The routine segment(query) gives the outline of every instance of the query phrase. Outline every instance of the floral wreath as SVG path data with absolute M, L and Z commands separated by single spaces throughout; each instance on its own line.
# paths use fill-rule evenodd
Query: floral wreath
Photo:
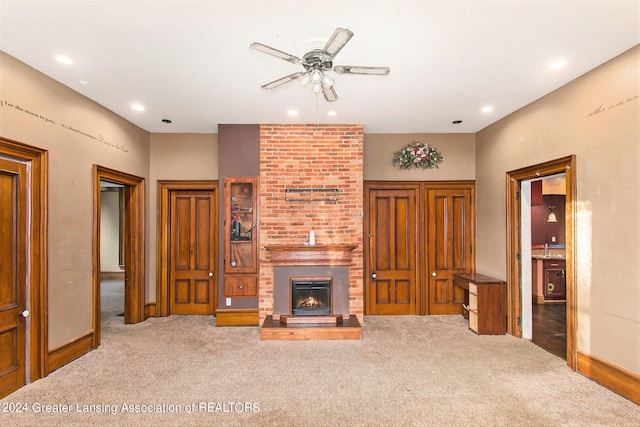
M 444 159 L 441 153 L 435 148 L 428 145 L 428 143 L 416 142 L 412 142 L 414 143 L 408 144 L 399 151 L 395 152 L 393 158 L 393 165 L 398 164 L 400 169 L 409 169 L 413 167 L 425 169 L 432 168 L 439 168 L 439 165 Z

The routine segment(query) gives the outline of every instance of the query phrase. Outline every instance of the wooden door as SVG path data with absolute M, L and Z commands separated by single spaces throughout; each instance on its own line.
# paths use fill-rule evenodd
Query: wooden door
M 468 187 L 427 189 L 427 218 L 428 240 L 427 250 L 428 268 L 427 272 L 428 290 L 428 314 L 457 314 L 461 312 L 461 305 L 464 301 L 464 290 L 453 285 L 453 275 L 457 273 L 471 273 L 473 266 L 472 253 L 473 231 L 472 189 Z
M 26 384 L 26 320 L 28 315 L 26 295 L 27 287 L 26 277 L 27 261 L 26 257 L 27 239 L 27 169 L 25 164 L 0 158 L 0 325 L 0 399 Z
M 408 189 L 370 189 L 368 193 L 368 208 L 369 258 L 366 279 L 368 314 L 391 315 L 416 314 L 417 276 L 417 252 L 416 248 L 417 236 L 416 187 Z
M 177 190 L 171 192 L 170 213 L 169 284 L 170 314 L 215 314 L 215 270 L 217 261 L 215 247 L 217 243 L 216 204 L 217 196 L 215 190 Z

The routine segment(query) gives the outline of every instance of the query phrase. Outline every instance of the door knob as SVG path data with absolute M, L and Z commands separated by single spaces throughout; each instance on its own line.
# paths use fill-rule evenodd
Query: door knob
M 430 274 L 434 277 L 436 277 L 436 272 L 435 271 Z
M 208 276 L 209 274 L 209 277 L 213 277 L 214 273 L 213 272 L 209 272 Z
M 31 312 L 27 309 L 26 309 L 21 312 L 20 311 L 20 315 L 24 318 L 25 318 L 29 317 L 30 313 Z
M 371 279 L 374 281 L 376 280 L 377 276 L 377 275 L 374 271 L 371 275 Z

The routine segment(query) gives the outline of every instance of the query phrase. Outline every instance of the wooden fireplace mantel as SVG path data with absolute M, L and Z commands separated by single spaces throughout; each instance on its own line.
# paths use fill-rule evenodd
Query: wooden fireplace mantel
M 351 252 L 358 246 L 354 245 L 348 245 L 337 244 L 333 245 L 274 245 L 265 247 L 271 254 L 271 263 L 275 265 L 350 265 L 351 261 Z

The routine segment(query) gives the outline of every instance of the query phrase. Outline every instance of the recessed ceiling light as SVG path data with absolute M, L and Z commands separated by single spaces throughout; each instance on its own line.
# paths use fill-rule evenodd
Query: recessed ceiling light
M 483 113 L 487 113 L 492 111 L 493 109 L 493 107 L 491 106 L 486 106 L 481 109 L 481 110 Z
M 139 104 L 132 104 L 131 108 L 136 111 L 143 111 L 145 109 L 143 105 Z
M 329 111 L 327 114 L 330 116 L 336 116 L 337 114 L 337 112 L 335 111 Z
M 73 61 L 67 56 L 62 55 L 58 55 L 55 59 L 60 63 L 67 65 L 72 65 L 73 63 Z
M 296 116 L 298 115 L 298 111 L 294 110 L 289 110 L 288 113 L 289 116 Z
M 89 83 L 88 81 L 81 78 L 77 81 L 81 84 L 85 85 Z
M 549 66 L 550 69 L 558 69 L 563 67 L 567 65 L 568 63 L 568 61 L 563 59 L 562 60 L 558 60 L 551 63 Z

